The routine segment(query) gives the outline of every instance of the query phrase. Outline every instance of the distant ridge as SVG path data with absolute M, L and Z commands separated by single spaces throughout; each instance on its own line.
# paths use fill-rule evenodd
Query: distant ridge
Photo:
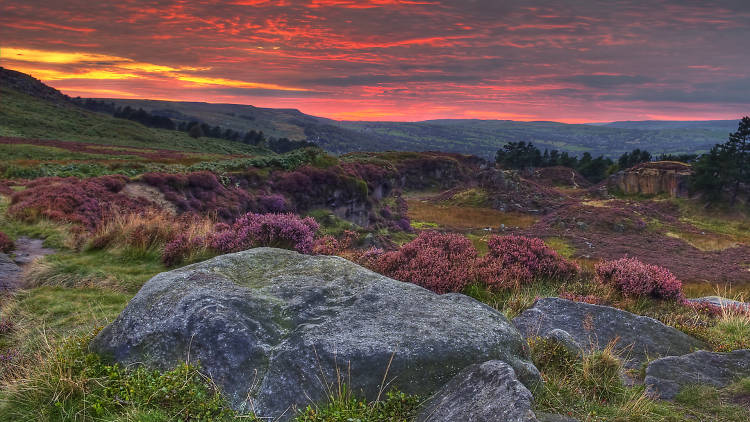
M 647 150 L 656 155 L 663 153 L 681 154 L 707 152 L 714 144 L 726 141 L 728 133 L 736 130 L 737 120 L 688 121 L 627 121 L 591 124 L 568 124 L 548 121 L 520 122 L 507 120 L 441 119 L 417 122 L 339 121 L 308 115 L 296 109 L 274 109 L 235 104 L 218 104 L 203 102 L 179 102 L 155 100 L 111 99 L 100 99 L 117 105 L 143 109 L 151 113 L 179 121 L 196 121 L 244 133 L 252 130 L 261 131 L 268 137 L 312 141 L 334 154 L 358 151 L 435 151 L 472 154 L 491 159 L 502 146 L 509 142 L 531 142 L 541 149 L 557 150 L 579 156 L 586 152 L 613 158 L 637 148 Z M 0 67 L 0 88 L 9 88 L 51 103 L 71 102 L 69 97 L 28 75 Z

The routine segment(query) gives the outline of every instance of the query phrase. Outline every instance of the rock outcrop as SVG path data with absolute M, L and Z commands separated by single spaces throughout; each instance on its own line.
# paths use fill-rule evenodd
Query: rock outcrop
M 470 366 L 463 370 L 430 399 L 423 410 L 417 418 L 417 422 L 453 422 L 457 421 L 478 422 L 538 422 L 532 409 L 533 397 L 531 393 L 516 377 L 513 368 L 501 361 L 489 361 L 484 363 Z
M 544 298 L 536 301 L 534 305 L 513 319 L 513 323 L 525 337 L 549 337 L 552 330 L 561 330 L 567 332 L 575 342 L 585 350 L 601 350 L 614 340 L 617 349 L 622 351 L 625 366 L 629 368 L 637 368 L 651 357 L 682 355 L 691 352 L 704 346 L 700 341 L 690 336 L 651 318 L 636 315 L 615 308 L 578 302 L 557 298 Z M 558 332 L 551 335 L 558 337 L 562 334 Z
M 540 381 L 539 372 L 526 358 L 523 337 L 501 313 L 475 300 L 460 294 L 437 295 L 414 284 L 400 282 L 377 274 L 339 257 L 302 255 L 291 251 L 268 248 L 258 248 L 219 257 L 158 275 L 146 283 L 117 319 L 103 330 L 91 343 L 92 350 L 126 364 L 143 363 L 151 367 L 167 369 L 186 359 L 197 361 L 226 395 L 234 408 L 243 411 L 254 410 L 259 416 L 286 419 L 293 417 L 294 409 L 324 399 L 326 386 L 337 381 L 337 370 L 353 393 L 374 400 L 387 371 L 387 380 L 395 382 L 402 391 L 427 397 L 442 387 L 455 375 L 467 366 L 492 360 L 500 360 L 510 365 L 523 383 L 529 386 Z
M 702 304 L 706 304 L 728 309 L 730 310 L 743 311 L 747 312 L 750 311 L 750 303 L 742 302 L 718 296 L 706 296 L 706 297 L 687 299 L 689 302 Z
M 699 351 L 681 356 L 671 356 L 655 360 L 648 365 L 644 382 L 651 392 L 663 399 L 673 399 L 683 387 L 690 385 L 707 385 L 719 388 L 725 387 L 737 378 L 750 377 L 750 349 L 734 351 L 730 353 L 717 353 L 705 351 Z
M 684 163 L 668 161 L 642 163 L 630 169 L 621 171 L 611 176 L 607 182 L 608 187 L 618 190 L 626 194 L 654 195 L 667 194 L 673 197 L 688 197 L 688 182 L 692 172 L 690 165 Z

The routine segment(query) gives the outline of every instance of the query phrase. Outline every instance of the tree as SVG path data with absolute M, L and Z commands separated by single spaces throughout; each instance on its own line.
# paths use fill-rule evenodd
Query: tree
M 542 162 L 542 155 L 540 150 L 531 143 L 521 142 L 510 142 L 504 145 L 503 148 L 497 151 L 495 160 L 498 165 L 505 168 L 520 169 L 539 166 Z
M 730 205 L 734 205 L 742 185 L 750 185 L 750 117 L 745 116 L 740 120 L 737 131 L 729 135 L 729 139 L 726 143 L 715 145 L 710 151 L 699 158 L 695 165 L 695 173 L 692 180 L 693 188 L 704 193 L 709 201 L 718 200 L 725 189 L 730 189 L 731 195 Z
M 188 131 L 189 136 L 193 137 L 194 138 L 199 138 L 205 136 L 205 135 L 201 127 L 201 125 L 196 123 L 191 126 Z

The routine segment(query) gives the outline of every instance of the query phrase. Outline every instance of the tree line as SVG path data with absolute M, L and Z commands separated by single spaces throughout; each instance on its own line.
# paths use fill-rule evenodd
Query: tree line
M 563 151 L 545 149 L 544 153 L 532 143 L 521 142 L 510 142 L 497 151 L 495 158 L 496 164 L 502 168 L 515 169 L 562 166 L 574 169 L 589 181 L 596 183 L 604 179 L 609 175 L 620 170 L 630 168 L 638 164 L 651 161 L 653 156 L 647 151 L 636 149 L 629 153 L 624 153 L 616 162 L 607 157 L 601 156 L 595 158 L 588 152 L 584 152 L 580 158 Z
M 711 202 L 719 200 L 728 194 L 731 206 L 735 204 L 742 189 L 750 189 L 750 116 L 741 118 L 736 132 L 729 134 L 728 141 L 722 144 L 716 144 L 707 154 L 662 154 L 655 159 L 659 161 L 678 161 L 693 164 L 694 173 L 690 181 L 691 190 L 703 194 L 704 198 Z M 521 141 L 508 143 L 498 150 L 495 157 L 496 164 L 501 168 L 518 169 L 558 166 L 568 167 L 576 170 L 587 179 L 595 183 L 618 171 L 630 168 L 642 163 L 651 161 L 655 158 L 647 150 L 636 149 L 619 157 L 617 161 L 601 156 L 594 158 L 589 152 L 584 152 L 580 158 L 557 150 L 546 150 L 542 151 L 531 143 Z
M 291 140 L 287 138 L 267 138 L 262 131 L 251 130 L 244 133 L 227 128 L 223 128 L 217 125 L 213 126 L 197 121 L 181 121 L 177 123 L 168 117 L 151 113 L 140 108 L 135 108 L 128 106 L 118 106 L 112 102 L 107 102 L 88 98 L 84 99 L 79 97 L 72 100 L 78 105 L 92 111 L 109 114 L 115 117 L 135 121 L 147 127 L 185 132 L 193 138 L 208 137 L 222 139 L 267 148 L 277 153 L 283 153 L 301 148 L 318 146 L 314 143 L 304 140 Z

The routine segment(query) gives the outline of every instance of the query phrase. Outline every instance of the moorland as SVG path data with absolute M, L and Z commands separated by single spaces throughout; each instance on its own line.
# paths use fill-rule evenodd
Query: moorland
M 442 121 L 411 123 L 334 122 L 291 111 L 220 105 L 116 100 L 114 111 L 102 102 L 69 98 L 28 76 L 0 68 L 0 250 L 2 254 L 0 316 L 0 420 L 254 420 L 238 411 L 198 364 L 187 362 L 165 370 L 113 362 L 89 349 L 91 341 L 122 312 L 147 281 L 158 274 L 260 246 L 295 250 L 309 256 L 338 256 L 396 280 L 417 284 L 437 294 L 462 293 L 513 319 L 547 296 L 605 306 L 650 318 L 701 343 L 710 353 L 750 349 L 750 312 L 742 306 L 689 300 L 714 295 L 745 302 L 750 292 L 750 221 L 747 184 L 725 181 L 719 185 L 695 178 L 711 163 L 696 156 L 724 152 L 711 148 L 737 129 L 737 121 L 686 124 L 629 122 L 593 126 L 489 121 Z M 547 338 L 528 338 L 524 351 L 539 371 L 542 383 L 533 388 L 533 411 L 589 421 L 637 420 L 648 421 L 746 421 L 750 416 L 750 378 L 741 376 L 724 386 L 690 385 L 669 401 L 653 396 L 644 383 L 646 364 L 629 368 L 623 349 L 614 343 L 575 354 Z M 301 421 L 413 421 L 428 398 L 394 388 L 373 400 L 346 389 L 345 382 L 291 417 Z M 570 166 L 536 150 L 530 158 L 502 145 L 510 141 L 528 153 L 528 143 L 574 156 L 587 151 Z M 657 154 L 688 155 L 691 162 L 653 161 Z M 596 172 L 589 164 L 604 153 Z M 639 160 L 645 148 L 654 154 Z

